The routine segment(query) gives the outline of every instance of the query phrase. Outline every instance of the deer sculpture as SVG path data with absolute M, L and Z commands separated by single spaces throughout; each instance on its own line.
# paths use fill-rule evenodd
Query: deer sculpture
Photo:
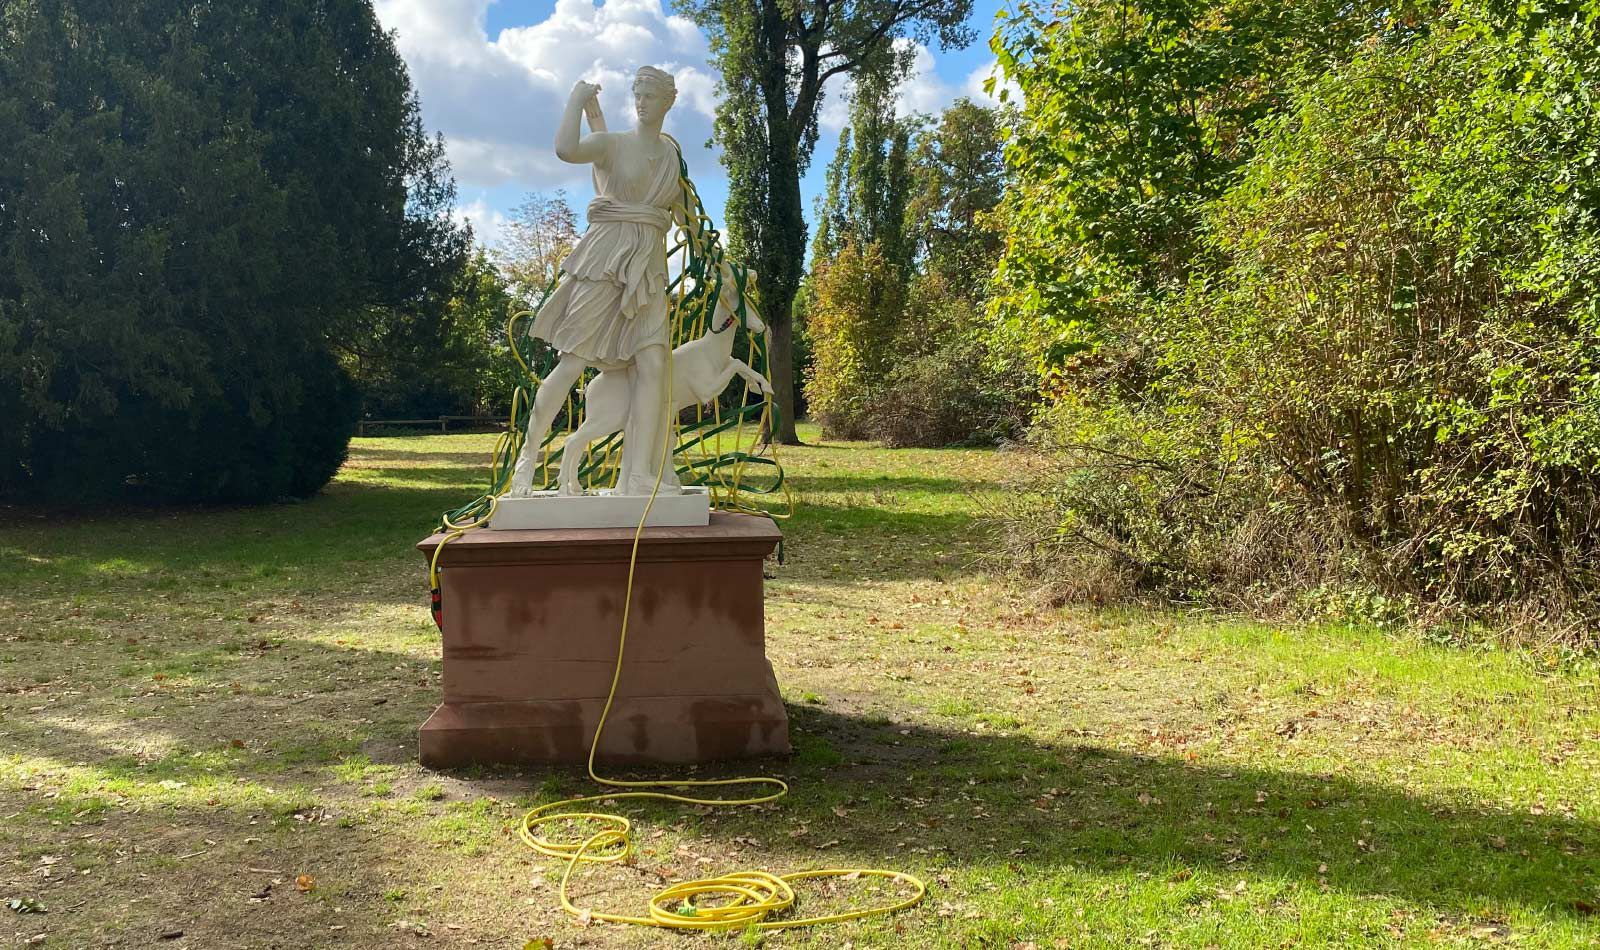
M 718 398 L 736 374 L 762 395 L 772 392 L 768 379 L 732 354 L 735 324 L 739 319 L 739 301 L 743 288 L 754 281 L 754 271 L 743 270 L 744 282 L 735 278 L 734 266 L 725 261 L 721 266 L 721 288 L 711 321 L 704 335 L 677 346 L 671 353 L 672 400 L 669 410 L 669 419 L 689 406 L 706 404 Z M 629 383 L 622 372 L 605 371 L 594 377 L 585 390 L 585 410 L 582 423 L 567 439 L 563 448 L 558 485 L 560 495 L 582 494 L 577 478 L 580 461 L 592 443 L 625 428 L 630 406 Z M 744 300 L 744 327 L 752 334 L 765 333 L 765 326 L 749 299 Z

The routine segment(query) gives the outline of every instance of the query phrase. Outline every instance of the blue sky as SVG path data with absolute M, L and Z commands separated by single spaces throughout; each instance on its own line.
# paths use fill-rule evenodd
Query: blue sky
M 709 65 L 705 38 L 693 24 L 673 14 L 670 0 L 375 0 L 381 22 L 395 32 L 421 100 L 423 120 L 430 131 L 444 134 L 458 185 L 458 216 L 471 222 L 480 241 L 493 245 L 508 215 L 529 193 L 566 189 L 579 212 L 592 194 L 586 168 L 559 163 L 552 150 L 555 121 L 574 80 L 600 81 L 603 106 L 615 129 L 632 123 L 625 96 L 632 69 L 649 62 L 675 73 L 680 92 L 666 128 L 683 143 L 691 174 L 712 217 L 721 223 L 728 185 L 714 148 L 706 150 L 716 99 L 716 74 Z M 1001 0 L 975 0 L 971 21 L 979 36 L 968 49 L 916 51 L 917 71 L 901 94 L 901 111 L 935 112 L 962 94 L 982 98 L 981 83 L 995 62 L 987 44 Z M 827 90 L 819 141 L 804 186 L 808 213 L 845 118 L 847 88 L 836 79 Z

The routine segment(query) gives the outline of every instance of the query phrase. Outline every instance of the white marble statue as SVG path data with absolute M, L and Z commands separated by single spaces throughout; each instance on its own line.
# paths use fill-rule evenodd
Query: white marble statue
M 759 393 L 766 394 L 772 389 L 767 378 L 731 354 L 739 317 L 740 283 L 727 262 L 722 265 L 721 288 L 712 317 L 704 334 L 673 349 L 671 357 L 672 399 L 668 406 L 671 413 L 718 399 L 736 374 Z M 591 443 L 624 428 L 632 408 L 626 375 L 609 370 L 601 372 L 585 388 L 583 423 L 566 439 L 559 476 L 559 492 L 564 495 L 579 495 L 578 468 L 584 453 Z M 753 305 L 746 300 L 743 325 L 752 334 L 765 333 L 765 327 Z M 746 274 L 745 285 L 754 284 L 754 272 Z
M 676 97 L 675 79 L 664 71 L 646 65 L 637 71 L 633 86 L 637 127 L 631 132 L 608 132 L 596 98 L 600 86 L 581 81 L 574 86 L 557 132 L 554 151 L 563 162 L 592 164 L 596 195 L 587 208 L 588 227 L 564 262 L 557 288 L 539 311 L 530 331 L 560 353 L 559 364 L 538 387 L 519 459 L 512 473 L 510 495 L 529 495 L 541 445 L 569 393 L 586 368 L 595 367 L 627 386 L 624 443 L 616 494 L 650 495 L 666 460 L 660 482 L 662 494 L 679 491 L 669 450 L 662 452 L 668 419 L 664 372 L 669 343 L 666 252 L 666 234 L 681 214 L 680 157 L 672 142 L 661 134 L 664 120 Z M 587 114 L 592 132 L 581 136 L 580 120 Z

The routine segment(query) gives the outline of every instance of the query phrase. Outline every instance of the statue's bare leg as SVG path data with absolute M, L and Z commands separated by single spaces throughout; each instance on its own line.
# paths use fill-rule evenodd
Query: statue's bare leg
M 668 401 L 665 376 L 668 354 L 665 345 L 652 345 L 641 350 L 635 357 L 631 373 L 631 405 L 624 437 L 624 456 L 633 455 L 632 465 L 624 465 L 627 481 L 619 480 L 619 491 L 631 495 L 649 495 L 653 490 L 665 456 L 667 464 L 660 482 L 662 489 L 676 489 L 679 483 L 671 462 L 671 446 L 662 447 L 668 431 Z
M 537 457 L 543 442 L 552 424 L 575 384 L 588 364 L 585 360 L 572 354 L 563 354 L 558 364 L 538 387 L 521 451 L 512 474 L 509 492 L 513 495 L 525 495 L 531 492 Z

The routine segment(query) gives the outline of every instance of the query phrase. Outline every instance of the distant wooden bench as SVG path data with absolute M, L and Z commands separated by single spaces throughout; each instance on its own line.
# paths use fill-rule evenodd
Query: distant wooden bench
M 448 432 L 452 423 L 465 424 L 465 428 L 481 428 L 502 429 L 506 427 L 506 421 L 503 417 L 463 415 L 443 415 L 435 418 L 417 419 L 390 419 L 380 420 L 364 419 L 358 421 L 357 436 L 365 436 L 369 427 L 391 426 L 413 428 L 430 428 L 437 425 L 440 432 Z

